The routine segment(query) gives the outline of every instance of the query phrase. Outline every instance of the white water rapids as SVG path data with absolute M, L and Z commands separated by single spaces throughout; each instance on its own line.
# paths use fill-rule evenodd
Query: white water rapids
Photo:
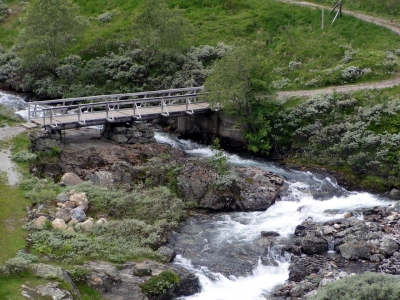
M 280 235 L 280 239 L 290 238 L 298 224 L 311 217 L 315 222 L 322 222 L 342 218 L 345 212 L 376 206 L 386 206 L 392 203 L 388 200 L 365 192 L 347 192 L 336 184 L 332 178 L 318 176 L 308 172 L 303 172 L 284 169 L 277 166 L 272 163 L 242 158 L 236 155 L 227 154 L 231 163 L 238 166 L 251 166 L 271 171 L 277 174 L 284 176 L 289 184 L 289 191 L 282 201 L 277 202 L 264 212 L 244 212 L 227 214 L 218 220 L 213 228 L 212 238 L 203 231 L 194 233 L 204 236 L 204 247 L 201 252 L 205 259 L 210 255 L 214 254 L 215 248 L 246 243 L 250 244 L 259 239 L 261 231 L 277 231 Z M 198 276 L 203 291 L 193 296 L 180 299 L 223 300 L 266 300 L 275 286 L 282 284 L 288 279 L 290 255 L 281 255 L 273 251 L 268 254 L 279 264 L 275 266 L 265 266 L 260 263 L 255 266 L 251 275 L 244 277 L 229 276 L 229 279 L 221 274 L 212 272 L 202 265 L 193 265 L 191 261 L 179 255 L 175 259 L 174 263 L 186 268 Z M 166 143 L 183 150 L 190 154 L 206 157 L 214 155 L 212 148 L 187 141 L 179 140 L 167 134 L 158 133 L 155 138 L 161 143 Z M 337 195 L 323 201 L 315 199 L 309 191 L 320 191 L 322 186 L 329 186 Z M 225 260 L 222 255 L 221 260 Z
M 235 251 L 235 246 L 254 243 L 260 236 L 260 231 L 277 231 L 280 235 L 279 239 L 287 239 L 292 236 L 296 226 L 306 219 L 311 218 L 317 222 L 322 222 L 342 218 L 345 212 L 376 206 L 386 206 L 392 203 L 388 200 L 368 193 L 348 192 L 336 184 L 332 178 L 305 172 L 295 171 L 281 168 L 269 162 L 247 159 L 226 153 L 231 164 L 239 166 L 251 166 L 270 171 L 285 177 L 289 185 L 289 191 L 282 201 L 277 202 L 264 212 L 247 212 L 224 214 L 208 221 L 215 223 L 210 227 L 195 233 L 203 242 L 203 248 L 200 254 L 206 259 L 211 255 L 218 254 L 222 263 L 225 255 L 231 255 L 227 253 L 218 253 L 218 249 L 227 249 L 231 248 Z M 245 277 L 225 276 L 219 273 L 212 272 L 202 265 L 193 265 L 191 261 L 182 256 L 176 256 L 174 263 L 186 268 L 198 276 L 202 288 L 201 293 L 180 299 L 219 300 L 266 300 L 274 287 L 283 283 L 288 279 L 290 255 L 282 255 L 276 251 L 270 251 L 269 256 L 278 264 L 274 266 L 267 266 L 260 263 L 255 265 L 251 274 Z M 192 155 L 209 157 L 215 154 L 211 148 L 187 141 L 177 139 L 169 134 L 156 133 L 156 140 L 161 143 L 167 143 Z M 18 110 L 18 115 L 27 116 L 24 101 L 17 96 L 0 91 L 0 104 L 4 104 Z M 322 187 L 327 188 L 333 193 L 327 198 L 321 194 Z M 206 232 L 212 228 L 212 232 Z M 324 201 L 318 200 L 323 197 Z M 190 223 L 183 226 L 190 226 Z

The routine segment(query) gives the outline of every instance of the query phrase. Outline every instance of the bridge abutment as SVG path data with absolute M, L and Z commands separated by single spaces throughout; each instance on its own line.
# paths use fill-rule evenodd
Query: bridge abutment
M 150 143 L 155 142 L 154 133 L 155 135 L 155 129 L 153 125 L 149 125 L 142 122 L 135 122 L 134 124 L 129 125 L 125 123 L 111 123 L 104 125 L 103 129 L 101 133 L 103 138 L 119 143 L 129 144 L 142 143 Z
M 199 115 L 190 115 L 178 117 L 178 132 L 184 137 L 192 138 L 206 144 L 211 144 L 215 138 L 219 138 L 223 147 L 237 148 L 241 148 L 245 147 L 245 140 L 243 131 L 235 126 L 236 120 L 218 111 Z

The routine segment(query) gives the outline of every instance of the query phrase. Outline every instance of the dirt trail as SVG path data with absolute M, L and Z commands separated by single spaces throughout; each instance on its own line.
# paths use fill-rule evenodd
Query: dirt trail
M 17 169 L 17 167 L 11 159 L 11 153 L 9 149 L 0 150 L 0 171 L 5 172 L 8 177 L 8 181 L 9 185 L 17 185 L 20 180 L 20 174 Z M 26 129 L 22 127 L 8 127 L 0 128 L 0 141 L 2 141 L 12 137 L 21 133 Z
M 278 92 L 278 98 L 290 97 L 297 96 L 310 96 L 318 94 L 327 94 L 335 92 L 348 92 L 360 90 L 373 89 L 379 89 L 388 88 L 400 85 L 400 75 L 398 75 L 397 78 L 382 81 L 378 82 L 359 84 L 351 85 L 335 86 L 314 90 L 309 90 L 287 91 Z M 343 14 L 346 14 L 362 20 L 366 22 L 373 23 L 379 26 L 384 27 L 400 35 L 400 24 L 394 21 L 389 21 L 381 18 L 375 17 L 352 11 L 343 10 Z M 304 1 L 282 0 L 277 0 L 275 1 L 291 4 L 304 6 L 318 8 L 323 8 L 330 9 L 333 7 L 329 7 L 308 2 Z

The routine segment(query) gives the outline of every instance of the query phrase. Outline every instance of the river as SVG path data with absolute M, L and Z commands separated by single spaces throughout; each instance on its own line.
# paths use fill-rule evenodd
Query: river
M 204 219 L 194 218 L 186 222 L 180 230 L 174 233 L 171 247 L 178 243 L 186 243 L 186 247 L 195 247 L 197 254 L 191 257 L 185 257 L 185 253 L 180 253 L 173 262 L 188 269 L 197 275 L 200 280 L 202 288 L 201 292 L 193 296 L 180 299 L 219 300 L 264 300 L 269 297 L 275 286 L 285 283 L 289 276 L 289 267 L 290 255 L 281 251 L 281 247 L 272 247 L 268 252 L 269 257 L 274 263 L 270 265 L 261 264 L 261 257 L 257 257 L 253 260 L 251 273 L 246 276 L 240 276 L 232 274 L 223 274 L 214 270 L 224 270 L 224 264 L 229 263 L 247 254 L 258 254 L 254 249 L 257 245 L 261 231 L 277 231 L 280 235 L 277 244 L 286 242 L 291 239 L 296 226 L 306 219 L 311 219 L 316 222 L 322 222 L 342 218 L 347 211 L 359 212 L 358 218 L 362 218 L 361 209 L 376 206 L 387 206 L 393 202 L 382 197 L 364 192 L 350 192 L 337 185 L 334 178 L 324 175 L 285 169 L 267 161 L 242 158 L 237 155 L 226 153 L 231 164 L 238 166 L 251 166 L 274 172 L 285 177 L 289 185 L 288 193 L 265 212 L 244 212 L 216 214 Z M 160 133 L 155 136 L 158 142 L 166 143 L 183 150 L 191 155 L 209 157 L 213 155 L 213 150 L 209 147 L 186 141 L 180 140 L 170 135 Z
M 237 155 L 226 153 L 231 164 L 237 166 L 251 166 L 270 171 L 285 177 L 289 185 L 289 190 L 281 200 L 277 202 L 264 212 L 246 212 L 215 214 L 209 215 L 205 218 L 192 218 L 185 222 L 181 229 L 173 233 L 171 240 L 171 246 L 180 243 L 188 247 L 193 247 L 196 255 L 186 256 L 184 250 L 175 258 L 174 263 L 188 269 L 198 276 L 202 289 L 199 294 L 179 299 L 224 300 L 261 300 L 269 299 L 274 288 L 284 283 L 289 278 L 289 270 L 290 254 L 282 251 L 279 245 L 287 243 L 292 237 L 296 226 L 306 219 L 311 219 L 316 222 L 322 222 L 342 218 L 347 211 L 360 212 L 358 217 L 362 218 L 361 209 L 376 206 L 387 206 L 393 202 L 382 197 L 364 192 L 350 192 L 337 185 L 334 178 L 323 174 L 316 174 L 286 169 L 267 161 L 243 158 Z M 169 144 L 194 156 L 209 157 L 215 154 L 210 147 L 179 139 L 169 134 L 157 133 L 156 138 L 157 142 Z M 23 100 L 17 96 L 6 93 L 0 92 L 0 103 L 20 110 L 18 114 L 25 116 Z M 275 245 L 269 248 L 265 257 L 265 249 L 257 244 L 261 231 L 275 231 L 280 234 Z M 238 271 L 231 273 L 221 272 L 217 270 L 224 270 L 227 263 L 232 264 L 228 269 Z M 241 267 L 249 269 L 243 277 Z M 247 262 L 246 257 L 251 258 Z

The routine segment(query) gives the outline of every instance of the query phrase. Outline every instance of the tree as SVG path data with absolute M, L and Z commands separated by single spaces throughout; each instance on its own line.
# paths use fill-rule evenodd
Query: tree
M 20 54 L 26 64 L 30 65 L 36 62 L 46 63 L 50 68 L 56 66 L 66 46 L 77 38 L 77 36 L 83 33 L 88 24 L 85 18 L 78 15 L 79 7 L 69 0 L 36 0 L 31 3 L 26 15 L 22 22 L 23 29 L 19 37 L 18 41 L 21 48 Z
M 207 79 L 205 83 L 205 90 L 210 93 L 205 96 L 214 108 L 222 108 L 224 112 L 228 115 L 236 117 L 238 125 L 245 131 L 245 136 L 249 144 L 249 149 L 255 152 L 267 153 L 271 147 L 269 140 L 270 127 L 265 112 L 268 106 L 268 99 L 271 93 L 268 83 L 266 61 L 262 55 L 258 45 L 247 45 L 244 41 L 241 46 L 236 47 L 233 51 L 222 58 L 216 65 L 212 73 Z
M 178 8 L 170 9 L 164 0 L 145 0 L 143 6 L 142 11 L 139 15 L 136 21 L 136 29 L 138 30 L 140 42 L 143 47 L 151 49 L 155 51 L 160 50 L 179 50 L 184 44 L 185 39 L 191 30 L 191 25 L 189 21 L 181 15 L 181 12 Z

